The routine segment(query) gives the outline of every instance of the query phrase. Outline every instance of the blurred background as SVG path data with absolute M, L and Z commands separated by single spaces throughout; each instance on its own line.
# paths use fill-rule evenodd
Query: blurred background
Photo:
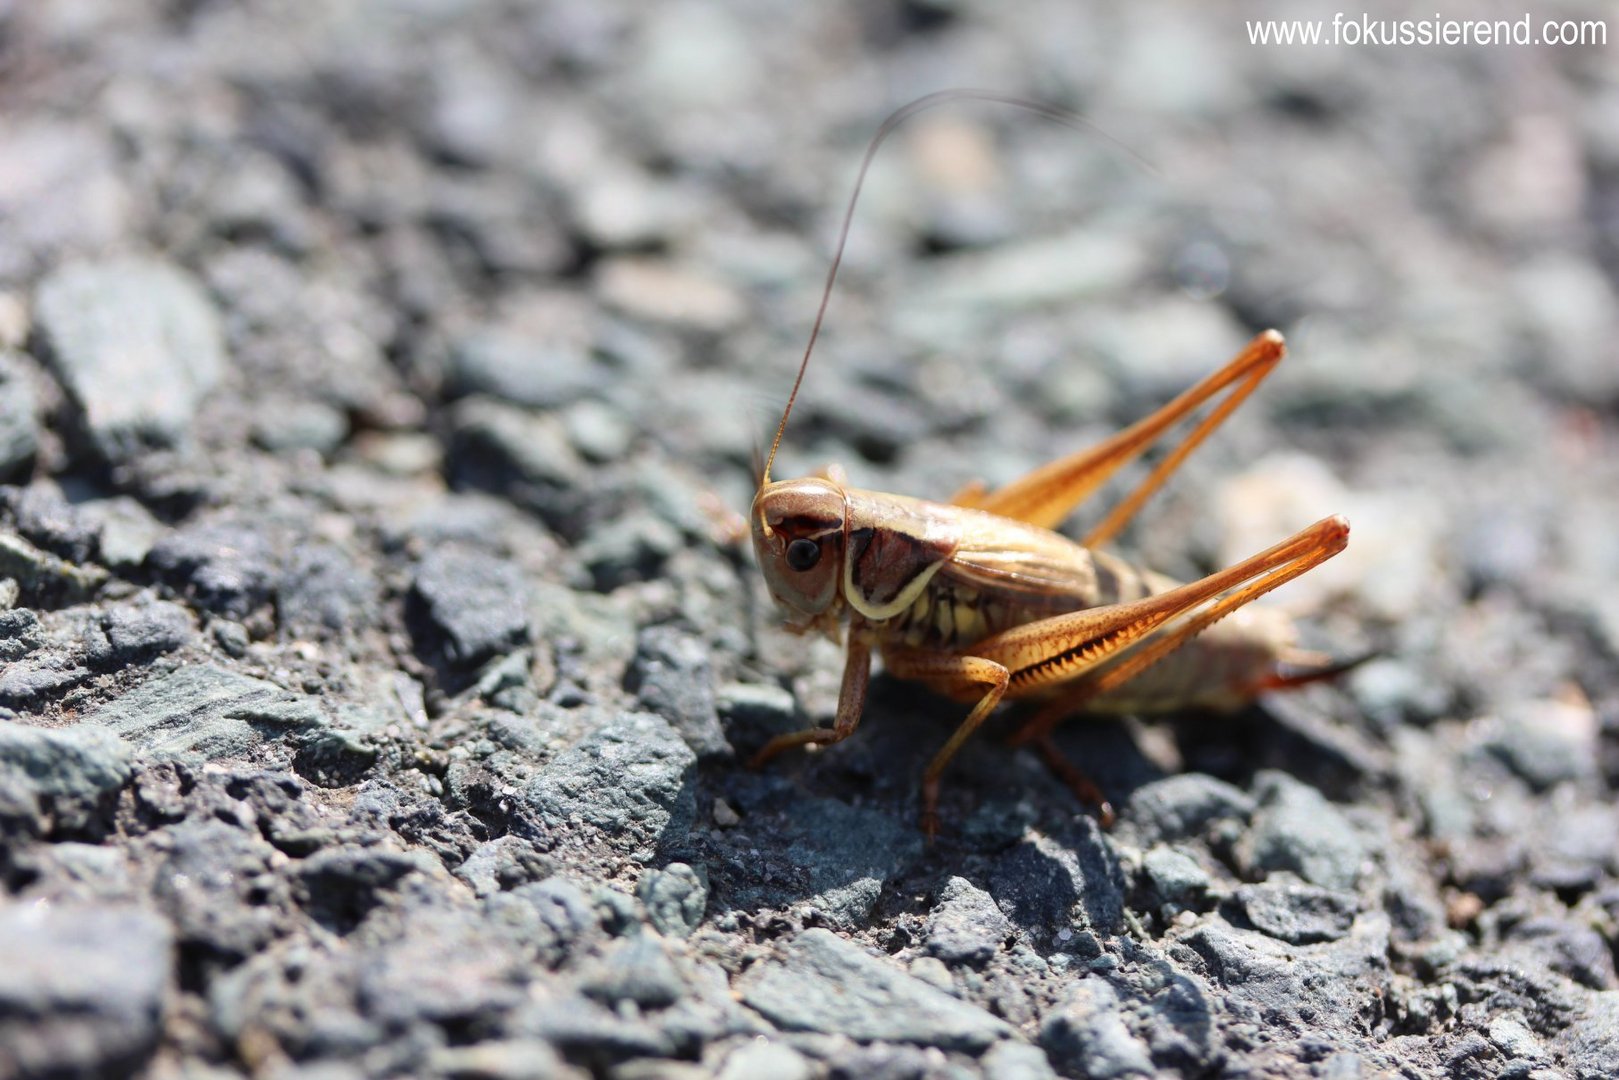
M 627 701 L 668 713 L 642 681 L 648 649 L 690 678 L 700 728 L 680 732 L 702 766 L 679 783 L 697 824 L 662 847 L 712 867 L 714 925 L 740 935 L 819 891 L 793 877 L 808 822 L 833 817 L 820 858 L 841 883 L 869 858 L 877 885 L 851 918 L 892 953 L 903 947 L 902 895 L 933 896 L 946 870 L 912 843 L 915 783 L 944 707 L 880 680 L 861 737 L 756 779 L 735 762 L 772 731 L 828 718 L 837 696 L 839 649 L 782 635 L 747 552 L 723 538 L 725 515 L 744 512 L 803 349 L 861 153 L 886 114 L 925 93 L 970 86 L 1072 109 L 1096 131 L 1075 131 L 993 103 L 960 102 L 915 117 L 885 146 L 868 176 L 822 336 L 774 469 L 779 479 L 837 462 L 860 487 L 942 499 L 973 478 L 999 484 L 1149 413 L 1272 326 L 1288 336 L 1290 357 L 1119 538 L 1122 551 L 1161 572 L 1191 578 L 1259 550 L 1330 512 L 1352 520 L 1349 551 L 1276 594 L 1316 648 L 1373 662 L 1226 728 L 1193 720 L 1132 742 L 1115 730 L 1067 734 L 1117 800 L 1185 766 L 1248 788 L 1272 765 L 1350 806 L 1399 884 L 1361 897 L 1414 942 L 1458 928 L 1491 957 L 1528 913 L 1553 919 L 1540 960 L 1591 989 L 1614 991 L 1619 708 L 1619 17 L 1611 3 L 1542 1 L 1526 14 L 1587 36 L 1584 45 L 1258 45 L 1281 24 L 1525 17 L 1512 3 L 1341 12 L 1328 3 L 793 2 L 0 0 L 0 476 L 4 525 L 38 551 L 184 605 L 181 654 L 306 691 L 349 721 L 382 700 L 343 772 L 288 765 L 343 803 L 356 780 L 417 791 L 461 830 L 431 841 L 452 869 L 479 843 L 540 828 L 480 787 L 411 770 L 502 744 L 506 709 L 554 729 L 518 757 L 533 763 Z M 95 666 L 79 624 L 108 599 L 42 556 L 0 566 L 45 627 L 0 693 L 8 718 L 54 726 L 121 694 L 146 668 Z M 1078 809 L 998 746 L 963 766 L 944 808 L 964 828 L 950 868 L 967 874 L 1028 827 L 1070 828 Z M 571 873 L 624 885 L 637 863 L 608 840 L 559 858 Z M 531 767 L 481 761 L 514 790 Z M 674 627 L 681 649 L 657 654 L 646 633 Z M 479 666 L 522 645 L 516 674 Z M 523 594 L 510 626 L 487 614 Z M 1130 838 L 1107 846 L 1135 874 Z M 445 571 L 440 549 L 475 552 Z

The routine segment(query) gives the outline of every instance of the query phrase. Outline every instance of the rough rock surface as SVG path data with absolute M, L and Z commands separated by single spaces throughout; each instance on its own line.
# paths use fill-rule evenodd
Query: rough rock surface
M 1619 1059 L 1619 359 L 1619 110 L 1611 13 L 1605 46 L 1252 46 L 1246 18 L 1309 14 L 1152 0 L 1134 5 L 443 0 L 288 5 L 77 0 L 0 7 L 0 456 L 0 1077 L 139 1076 L 646 1080 L 1051 1080 L 1056 1077 L 1614 1077 Z M 1117 538 L 1121 554 L 1183 580 L 1246 557 L 1331 512 L 1352 520 L 1349 550 L 1263 601 L 1297 616 L 1302 647 L 1364 662 L 1342 677 L 1238 711 L 1065 724 L 1056 740 L 1119 810 L 1108 831 L 994 718 L 944 775 L 937 842 L 917 829 L 920 772 L 965 708 L 878 674 L 852 739 L 746 768 L 770 737 L 833 717 L 841 650 L 785 633 L 745 544 L 734 540 L 814 313 L 853 168 L 891 108 L 944 86 L 979 86 L 1070 105 L 1129 149 L 1011 110 L 967 101 L 911 118 L 869 174 L 824 330 L 772 470 L 781 479 L 837 462 L 857 487 L 939 498 L 978 478 L 994 486 L 1150 413 L 1270 326 L 1287 334 L 1291 354 Z M 1134 464 L 1076 515 L 1077 536 L 1146 471 Z

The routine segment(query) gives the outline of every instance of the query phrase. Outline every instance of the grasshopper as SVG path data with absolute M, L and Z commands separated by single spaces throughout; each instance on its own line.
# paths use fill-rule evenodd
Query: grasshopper
M 1012 740 L 1033 745 L 1082 800 L 1097 805 L 1105 825 L 1114 815 L 1094 783 L 1065 761 L 1050 737 L 1055 724 L 1075 714 L 1236 708 L 1267 691 L 1290 688 L 1344 671 L 1294 647 L 1294 625 L 1281 611 L 1245 605 L 1343 551 L 1350 531 L 1343 517 L 1328 517 L 1240 563 L 1185 585 L 1100 550 L 1195 449 L 1273 372 L 1286 352 L 1282 336 L 1272 329 L 1258 334 L 1232 361 L 1150 415 L 1097 445 L 1054 461 L 994 492 L 972 483 L 945 503 L 853 488 L 836 467 L 804 479 L 773 481 L 770 472 L 824 317 L 865 173 L 882 141 L 907 116 L 942 102 L 970 98 L 1018 105 L 1071 125 L 1078 119 L 1051 107 L 976 91 L 947 91 L 914 101 L 887 118 L 868 147 L 845 217 L 818 314 L 756 489 L 750 513 L 752 540 L 769 592 L 794 632 L 822 631 L 835 639 L 846 623 L 846 662 L 833 725 L 777 735 L 752 757 L 755 768 L 793 746 L 836 744 L 853 734 L 862 717 L 875 651 L 893 677 L 914 681 L 973 707 L 925 768 L 922 789 L 922 829 L 935 835 L 940 778 L 953 757 L 1003 700 L 1025 699 L 1039 704 Z M 1210 401 L 1217 402 L 1109 514 L 1078 543 L 1052 530 L 1113 475 Z

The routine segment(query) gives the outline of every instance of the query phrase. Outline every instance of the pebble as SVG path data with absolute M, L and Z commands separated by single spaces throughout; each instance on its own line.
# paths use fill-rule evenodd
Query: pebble
M 666 323 L 715 334 L 735 328 L 748 314 L 742 298 L 730 285 L 699 270 L 659 259 L 637 256 L 616 256 L 601 262 L 596 271 L 596 292 L 604 302 L 627 313 L 653 322 Z
M 155 677 L 85 715 L 79 728 L 111 732 L 138 749 L 160 758 L 196 755 L 210 761 L 241 757 L 257 749 L 275 732 L 293 733 L 316 729 L 326 724 L 315 701 L 267 682 L 206 664 L 187 665 L 171 673 Z
M 1213 883 L 1207 871 L 1191 856 L 1170 846 L 1159 844 L 1147 850 L 1142 861 L 1142 869 L 1152 891 L 1166 913 L 1172 915 L 1177 911 L 1196 907 L 1207 895 Z
M 47 482 L 26 487 L 0 489 L 0 506 L 24 539 L 71 563 L 86 563 L 96 561 L 98 554 L 97 526 L 93 519 L 78 507 L 69 503 L 56 487 Z
M 1016 926 L 1046 942 L 1074 927 L 1105 933 L 1118 933 L 1124 922 L 1123 877 L 1114 854 L 1091 819 L 1085 817 L 1079 834 L 1068 847 L 1041 835 L 1026 839 L 996 859 L 989 881 L 998 906 Z
M 927 948 L 933 954 L 948 963 L 959 963 L 980 966 L 996 954 L 1013 933 L 1012 924 L 996 905 L 994 898 L 965 879 L 953 876 L 941 891 L 938 904 L 929 914 L 925 928 Z
M 660 934 L 670 938 L 688 938 L 702 922 L 709 898 L 709 880 L 705 869 L 675 861 L 662 869 L 652 870 L 643 875 L 637 887 L 637 894 L 647 910 L 648 921 Z
M 553 410 L 580 400 L 601 385 L 603 373 L 598 363 L 572 335 L 545 335 L 521 326 L 509 327 L 496 326 L 467 335 L 452 346 L 446 375 L 449 391 L 457 397 L 486 395 L 517 406 Z
M 535 414 L 483 395 L 459 400 L 451 411 L 451 438 L 446 460 L 447 472 L 455 486 L 497 493 L 538 514 L 554 530 L 574 536 L 579 532 L 582 512 L 587 504 L 583 491 L 583 464 L 569 442 L 560 420 L 548 414 Z
M 98 545 L 100 561 L 109 568 L 127 574 L 142 564 L 151 550 L 167 530 L 157 519 L 138 502 L 126 495 L 106 500 L 99 500 L 85 505 L 85 512 L 99 524 Z
M 374 577 L 366 572 L 342 546 L 318 541 L 306 541 L 295 548 L 288 559 L 278 587 L 276 605 L 279 621 L 285 634 L 296 637 L 339 637 L 357 627 L 373 625 L 377 622 L 382 603 Z
M 509 834 L 485 842 L 473 851 L 454 871 L 455 876 L 467 883 L 478 897 L 486 897 L 550 877 L 554 872 L 554 863 L 528 839 Z
M 1252 817 L 1257 804 L 1251 796 L 1230 784 L 1200 773 L 1184 773 L 1145 785 L 1131 795 L 1124 817 L 1125 825 L 1140 834 L 1146 844 L 1199 838 L 1221 822 L 1243 823 Z
M 867 923 L 887 884 L 897 879 L 922 853 L 921 836 L 909 816 L 904 821 L 873 808 L 851 805 L 841 800 L 798 796 L 779 808 L 779 841 L 765 857 L 756 849 L 746 849 L 744 864 L 757 870 L 744 881 L 732 883 L 731 904 L 746 909 L 794 904 L 811 908 L 832 925 L 850 929 Z M 744 804 L 742 822 L 755 817 Z
M 559 967 L 574 954 L 592 946 L 601 935 L 601 925 L 591 900 L 580 888 L 560 877 L 551 877 L 541 881 L 522 885 L 486 898 L 484 904 L 488 917 L 508 926 L 512 936 L 544 966 L 553 969 Z
M 1360 908 L 1359 900 L 1353 894 L 1305 885 L 1266 882 L 1240 886 L 1234 894 L 1234 902 L 1254 927 L 1271 936 L 1293 944 L 1309 944 L 1340 939 L 1347 934 Z
M 544 827 L 549 843 L 576 843 L 592 834 L 602 843 L 630 854 L 636 861 L 650 861 L 658 850 L 679 850 L 697 814 L 693 778 L 697 758 L 675 730 L 661 717 L 639 712 L 604 712 L 601 720 L 582 741 L 555 756 L 521 792 L 521 804 Z
M 1147 1046 L 1128 1029 L 1123 1018 L 1117 993 L 1107 981 L 1092 978 L 1081 981 L 1072 988 L 1058 1007 L 1047 1013 L 1040 1027 L 1040 1043 L 1057 1065 L 1071 1074 L 1101 1080 L 1123 1080 L 1130 1077 L 1150 1077 L 1157 1074 Z
M 174 928 L 179 943 L 210 958 L 232 963 L 252 956 L 285 932 L 290 916 L 291 885 L 279 871 L 280 854 L 256 832 L 224 821 L 199 819 L 178 823 L 151 838 L 158 857 L 153 896 Z
M 113 799 L 131 779 L 133 755 L 128 747 L 111 733 L 94 727 L 40 728 L 0 720 L 0 776 L 11 776 L 48 813 L 56 828 L 69 833 L 87 828 L 98 816 L 108 810 Z
M 35 308 L 39 331 L 48 348 L 51 362 L 65 386 L 92 447 L 106 462 L 123 462 L 152 447 L 173 448 L 187 441 L 200 400 L 221 380 L 227 361 L 219 315 L 204 290 L 188 273 L 169 263 L 147 258 L 121 258 L 101 262 L 68 264 L 52 272 L 39 286 Z
M 0 954 L 7 958 L 0 975 L 0 1075 L 21 1077 L 133 1075 L 143 1071 L 156 1051 L 163 1029 L 166 996 L 173 966 L 173 935 L 165 920 L 148 911 L 119 905 L 0 905 Z
M 18 586 L 20 598 L 33 605 L 47 610 L 83 602 L 89 598 L 107 581 L 108 573 L 98 566 L 79 566 L 44 551 L 18 536 L 0 531 L 0 579 L 12 578 Z
M 1007 1040 L 995 1044 L 981 1059 L 985 1080 L 1057 1080 L 1057 1073 L 1053 1068 L 1047 1055 L 1040 1047 L 1013 1040 Z
M 1502 761 L 1536 791 L 1545 791 L 1564 781 L 1595 777 L 1598 767 L 1598 722 L 1594 711 L 1588 703 L 1572 703 L 1554 700 L 1520 702 L 1504 709 L 1499 721 L 1488 725 L 1484 748 Z
M 192 524 L 169 533 L 154 544 L 147 558 L 147 565 L 162 582 L 208 611 L 242 620 L 270 602 L 280 581 L 280 566 L 264 528 L 256 523 L 219 521 Z
M 158 656 L 179 650 L 196 639 L 196 630 L 190 613 L 180 605 L 160 600 L 149 600 L 143 603 L 116 605 L 105 610 L 99 620 L 98 633 L 87 641 L 86 657 L 92 664 L 105 667 L 124 667 L 151 660 Z
M 291 454 L 300 451 L 313 451 L 325 457 L 332 456 L 350 434 L 349 419 L 342 410 L 326 402 L 306 399 L 272 400 L 262 402 L 259 415 L 254 418 L 252 434 L 255 442 L 266 450 L 279 454 Z
M 46 642 L 38 616 L 28 608 L 0 608 L 0 661 L 10 662 L 20 659 L 42 646 Z
M 666 1008 L 679 1000 L 685 989 L 685 980 L 656 935 L 638 934 L 614 943 L 603 956 L 593 959 L 579 974 L 580 987 L 585 994 L 611 1007 L 630 1002 L 644 1009 Z
M 1279 871 L 1290 871 L 1308 883 L 1336 890 L 1353 890 L 1367 852 L 1354 828 L 1338 809 L 1328 802 L 1318 791 L 1282 773 L 1270 771 L 1261 773 L 1256 785 L 1258 807 L 1251 832 L 1244 837 L 1238 849 L 1247 871 L 1257 876 Z
M 860 1041 L 909 1042 L 977 1053 L 1010 1033 L 1008 1025 L 986 1012 L 908 975 L 824 929 L 807 929 L 796 936 L 778 956 L 751 967 L 738 982 L 743 1002 L 785 1030 L 841 1034 Z
M 23 478 L 31 468 L 39 448 L 38 401 L 32 385 L 19 360 L 0 345 L 0 483 Z
M 516 566 L 486 553 L 459 546 L 445 546 L 432 549 L 416 568 L 410 594 L 411 622 L 420 647 L 433 654 L 441 655 L 452 669 L 469 670 L 530 641 L 524 574 Z
M 695 636 L 668 626 L 654 626 L 640 632 L 636 656 L 627 674 L 625 689 L 636 695 L 641 705 L 671 723 L 701 761 L 731 754 L 731 747 L 719 722 L 709 648 Z
M 760 1080 L 767 1077 L 773 1080 L 810 1080 L 815 1075 L 809 1061 L 800 1053 L 784 1043 L 773 1041 L 760 1037 L 746 1043 L 728 1055 L 718 1073 L 718 1080 Z

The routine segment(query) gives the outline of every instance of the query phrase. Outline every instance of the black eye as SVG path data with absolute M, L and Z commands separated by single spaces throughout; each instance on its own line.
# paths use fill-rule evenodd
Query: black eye
M 790 568 L 796 571 L 807 571 L 818 562 L 821 552 L 820 545 L 815 541 L 804 537 L 791 541 L 786 550 L 786 561 Z

